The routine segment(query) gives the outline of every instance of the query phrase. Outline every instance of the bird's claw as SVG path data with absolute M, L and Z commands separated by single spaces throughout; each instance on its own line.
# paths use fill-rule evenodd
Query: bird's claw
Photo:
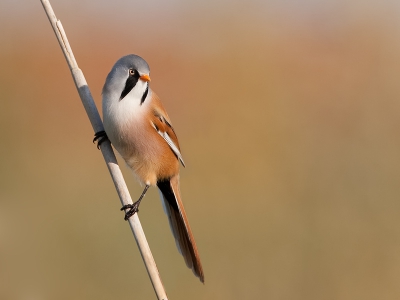
M 129 210 L 125 212 L 124 220 L 127 220 L 136 213 L 139 212 L 139 207 L 140 201 L 138 201 L 132 204 L 129 204 L 125 205 L 120 209 L 121 211 L 124 210 L 129 209 Z
M 107 135 L 105 131 L 98 131 L 100 132 L 96 132 L 94 136 L 93 143 L 97 142 L 97 148 L 100 149 L 100 145 L 105 141 L 109 139 L 108 138 Z

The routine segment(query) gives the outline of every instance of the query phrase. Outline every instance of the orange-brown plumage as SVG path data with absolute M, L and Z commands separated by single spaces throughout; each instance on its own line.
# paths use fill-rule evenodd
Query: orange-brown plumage
M 180 151 L 179 142 L 168 116 L 159 98 L 149 87 L 148 82 L 150 81 L 148 65 L 141 57 L 130 55 L 120 59 L 115 65 L 108 76 L 103 91 L 103 110 L 104 126 L 108 137 L 115 148 L 119 152 L 140 182 L 146 185 L 143 195 L 147 190 L 147 186 L 155 185 L 159 187 L 164 208 L 177 245 L 187 265 L 202 282 L 204 282 L 204 274 L 196 244 L 181 200 L 179 188 L 179 162 L 184 163 Z
M 164 207 L 168 217 L 171 229 L 175 238 L 178 247 L 184 258 L 186 264 L 200 280 L 204 283 L 204 274 L 196 244 L 194 237 L 192 233 L 180 195 L 179 186 L 179 176 L 175 176 L 170 179 L 170 184 L 177 204 L 178 210 L 175 209 L 173 204 L 171 205 L 169 201 L 164 198 Z

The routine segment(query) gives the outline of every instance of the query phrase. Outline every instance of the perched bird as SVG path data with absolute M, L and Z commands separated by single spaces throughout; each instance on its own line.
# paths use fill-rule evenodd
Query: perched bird
M 105 132 L 96 133 L 95 138 L 99 144 L 107 137 L 145 188 L 138 201 L 131 205 L 126 205 L 122 209 L 126 210 L 125 218 L 126 220 L 138 211 L 140 202 L 150 186 L 158 186 L 162 203 L 179 251 L 183 256 L 186 264 L 204 284 L 204 275 L 195 241 L 181 200 L 179 188 L 179 162 L 185 166 L 180 150 L 178 140 L 169 118 L 159 98 L 149 87 L 150 79 L 149 75 L 150 71 L 148 64 L 143 58 L 132 54 L 120 58 L 115 64 L 108 75 L 102 91 L 102 99 L 103 119 Z

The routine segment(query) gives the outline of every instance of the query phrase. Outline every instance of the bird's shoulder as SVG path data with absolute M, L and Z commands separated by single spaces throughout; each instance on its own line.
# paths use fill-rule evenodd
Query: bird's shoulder
M 152 100 L 151 98 L 152 103 L 151 108 L 152 106 L 152 122 L 155 126 L 158 131 L 161 131 L 167 134 L 168 134 L 171 139 L 179 149 L 179 144 L 177 136 L 173 127 L 170 119 L 159 97 L 152 91 Z

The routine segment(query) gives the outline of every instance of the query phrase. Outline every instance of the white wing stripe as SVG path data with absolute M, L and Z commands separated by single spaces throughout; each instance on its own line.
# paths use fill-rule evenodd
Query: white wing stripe
M 178 148 L 171 139 L 169 135 L 165 132 L 161 132 L 160 130 L 156 131 L 161 135 L 168 144 L 172 150 L 177 156 L 178 158 L 181 162 L 184 167 L 185 167 L 185 163 L 184 162 L 181 154 Z

